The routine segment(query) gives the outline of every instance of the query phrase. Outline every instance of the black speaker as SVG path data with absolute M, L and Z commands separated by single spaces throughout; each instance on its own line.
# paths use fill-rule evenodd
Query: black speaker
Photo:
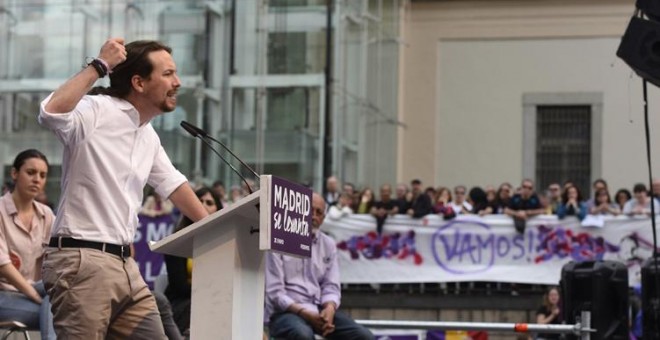
M 623 36 L 617 52 L 617 56 L 624 60 L 638 75 L 655 85 L 660 87 L 660 23 L 653 21 L 643 19 L 633 16 Z
M 660 20 L 660 2 L 656 0 L 636 0 L 636 7 L 649 17 L 655 20 Z
M 642 264 L 642 311 L 643 333 L 643 340 L 660 339 L 660 296 L 658 296 L 658 280 L 660 280 L 660 258 L 650 258 Z
M 596 333 L 592 333 L 591 340 L 598 340 L 604 339 L 613 340 L 629 340 L 628 295 L 628 269 L 623 263 L 612 261 L 588 261 L 586 262 L 570 262 L 562 267 L 561 278 L 561 301 L 563 321 L 568 324 L 575 324 L 580 317 L 582 311 L 591 311 L 591 328 L 596 329 Z M 579 339 L 579 336 L 569 335 L 566 339 Z

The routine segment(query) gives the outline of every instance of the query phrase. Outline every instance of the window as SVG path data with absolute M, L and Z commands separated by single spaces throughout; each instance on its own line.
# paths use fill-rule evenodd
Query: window
M 590 187 L 592 180 L 601 177 L 602 94 L 598 93 L 561 93 L 555 94 L 524 94 L 523 99 L 523 177 L 534 179 L 538 191 L 544 190 L 552 182 L 562 183 L 569 180 L 575 183 L 582 192 L 585 198 L 590 196 Z
M 536 171 L 535 176 L 538 189 L 545 188 L 551 183 L 556 182 L 562 183 L 568 180 L 573 181 L 584 194 L 588 194 L 591 180 L 591 107 L 587 105 L 541 105 L 537 107 L 536 132 Z

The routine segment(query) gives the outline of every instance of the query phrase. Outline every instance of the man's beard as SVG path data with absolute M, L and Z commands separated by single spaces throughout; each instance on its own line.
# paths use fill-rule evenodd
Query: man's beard
M 163 113 L 170 112 L 174 111 L 176 109 L 176 105 L 170 107 L 166 101 L 163 101 L 160 106 L 160 109 Z

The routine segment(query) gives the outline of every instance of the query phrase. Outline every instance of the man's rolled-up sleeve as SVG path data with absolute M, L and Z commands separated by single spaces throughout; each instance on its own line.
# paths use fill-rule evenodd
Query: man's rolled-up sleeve
M 53 94 L 51 93 L 48 97 L 41 102 L 38 120 L 41 125 L 54 132 L 64 145 L 69 145 L 78 143 L 93 131 L 96 124 L 97 113 L 99 107 L 96 101 L 87 96 L 83 97 L 74 110 L 66 113 L 51 113 L 46 111 L 45 107 L 49 102 Z
M 175 168 L 161 145 L 159 145 L 157 154 L 156 154 L 152 168 L 149 177 L 148 182 L 161 197 L 169 197 L 178 187 L 187 182 L 187 180 L 185 176 Z

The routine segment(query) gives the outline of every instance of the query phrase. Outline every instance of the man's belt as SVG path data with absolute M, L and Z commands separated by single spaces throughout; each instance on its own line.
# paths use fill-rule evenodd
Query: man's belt
M 95 249 L 112 254 L 116 255 L 123 258 L 131 257 L 131 251 L 129 245 L 118 245 L 114 244 L 91 241 L 81 240 L 71 238 L 61 237 L 52 237 L 49 243 L 49 247 L 58 248 L 88 248 Z

